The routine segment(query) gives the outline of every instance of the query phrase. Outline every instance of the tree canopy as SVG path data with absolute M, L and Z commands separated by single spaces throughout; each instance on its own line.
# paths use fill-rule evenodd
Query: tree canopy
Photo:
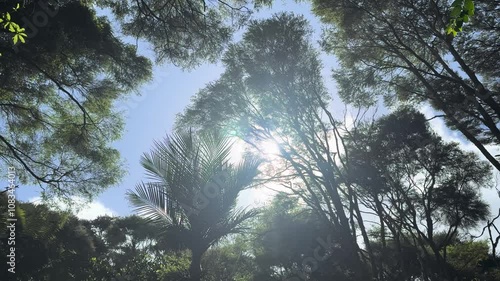
M 498 213 L 481 192 L 495 185 L 500 163 L 493 151 L 500 145 L 498 94 L 498 1 L 374 0 L 309 1 L 314 12 L 324 24 L 319 48 L 312 42 L 314 30 L 304 15 L 283 11 L 264 18 L 252 18 L 252 13 L 273 2 L 268 0 L 109 1 L 9 1 L 0 2 L 0 166 L 8 169 L 9 190 L 0 192 L 0 265 L 2 280 L 13 277 L 17 280 L 148 281 L 385 281 L 500 280 Z M 124 122 L 114 103 L 136 93 L 152 76 L 153 64 L 172 64 L 188 70 L 204 62 L 214 63 L 220 59 L 223 74 L 197 92 L 183 112 L 178 114 L 174 129 L 139 158 L 146 177 L 126 194 L 137 216 L 102 216 L 87 221 L 46 201 L 32 203 L 15 200 L 14 183 L 41 185 L 44 199 L 63 197 L 71 203 L 75 195 L 90 197 L 117 183 L 124 172 L 118 151 L 111 144 L 120 137 Z M 319 49 L 339 59 L 333 74 L 337 92 L 329 91 Z M 262 204 L 245 206 L 248 194 L 264 197 Z M 149 59 L 138 53 L 144 43 L 155 53 Z M 432 126 L 434 118 L 442 118 L 450 130 Z M 468 140 L 479 151 L 471 151 L 462 140 Z M 442 132 L 453 134 L 454 143 Z
M 0 92 L 0 155 L 2 167 L 13 166 L 17 168 L 19 179 L 22 184 L 40 184 L 48 195 L 80 195 L 88 197 L 118 182 L 123 172 L 118 151 L 109 144 L 120 137 L 123 124 L 122 118 L 113 107 L 114 101 L 130 94 L 151 77 L 151 64 L 148 59 L 137 54 L 134 46 L 124 43 L 115 36 L 107 19 L 96 15 L 94 10 L 76 1 L 65 1 L 57 3 L 42 1 L 27 3 L 10 16 L 14 22 L 24 22 L 28 39 L 25 44 L 13 46 L 10 41 L 1 41 L 0 78 L 2 85 Z M 41 14 L 45 20 L 41 25 Z
M 97 0 L 96 4 L 110 9 L 121 25 L 124 34 L 144 39 L 152 44 L 157 61 L 162 62 L 166 61 L 181 66 L 190 68 L 204 61 L 215 62 L 230 42 L 234 32 L 248 20 L 254 9 L 271 4 L 272 0 L 231 0 L 227 1 L 217 0 L 205 0 L 168 1 L 158 0 L 132 1 L 121 1 Z
M 443 251 L 456 235 L 476 226 L 489 216 L 488 206 L 481 198 L 480 189 L 490 185 L 491 171 L 488 164 L 479 160 L 476 154 L 462 151 L 456 143 L 446 143 L 430 129 L 425 117 L 410 107 L 403 107 L 380 119 L 355 119 L 352 129 L 336 119 L 328 104 L 331 99 L 323 84 L 317 52 L 309 42 L 310 30 L 304 18 L 290 14 L 279 14 L 269 19 L 251 22 L 241 42 L 230 46 L 223 59 L 226 70 L 217 81 L 209 84 L 194 97 L 193 102 L 178 119 L 179 126 L 193 126 L 203 131 L 209 128 L 215 128 L 238 136 L 252 146 L 258 147 L 261 140 L 272 141 L 280 147 L 280 154 L 271 178 L 276 179 L 293 196 L 297 196 L 336 237 L 342 259 L 339 267 L 351 269 L 352 276 L 340 270 L 342 276 L 348 280 L 369 280 L 373 279 L 400 280 L 417 274 L 422 278 L 454 278 L 462 274 L 447 262 Z M 299 276 L 290 278 L 312 278 L 321 272 L 320 258 L 301 263 L 297 260 L 278 265 L 280 270 L 295 269 Z M 372 238 L 373 223 L 370 216 L 375 216 L 380 232 L 377 240 Z M 408 261 L 405 267 L 392 263 L 400 259 Z M 409 265 L 413 262 L 419 263 L 418 273 Z M 409 256 L 397 254 L 407 250 L 414 253 Z M 358 241 L 358 236 L 363 242 L 363 247 Z M 290 245 L 283 248 L 290 251 Z
M 339 87 L 339 94 L 347 103 L 362 104 L 372 103 L 382 96 L 388 105 L 398 102 L 418 104 L 428 103 L 437 111 L 442 113 L 447 125 L 452 129 L 458 131 L 479 149 L 489 162 L 500 171 L 500 163 L 487 148 L 488 145 L 499 145 L 500 133 L 497 126 L 500 117 L 498 78 L 499 61 L 498 54 L 498 10 L 496 1 L 474 1 L 474 16 L 459 35 L 454 37 L 445 31 L 450 18 L 448 1 L 332 1 L 314 0 L 314 12 L 331 27 L 325 29 L 323 44 L 325 50 L 336 55 L 342 67 L 333 73 Z

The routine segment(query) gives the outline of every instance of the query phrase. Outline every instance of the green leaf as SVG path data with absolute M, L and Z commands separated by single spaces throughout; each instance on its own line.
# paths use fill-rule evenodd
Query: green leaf
M 18 39 L 18 35 L 16 34 L 13 38 L 14 45 L 15 44 L 17 44 Z
M 445 28 L 446 31 L 448 31 L 452 29 L 453 29 L 453 28 L 455 25 L 455 20 L 451 20 Z
M 23 33 L 22 33 L 20 34 L 19 35 L 19 39 L 22 43 L 26 43 L 25 42 L 24 36 L 27 36 Z
M 469 16 L 467 15 L 465 15 L 462 17 L 463 21 L 464 22 L 469 22 Z
M 452 34 L 453 38 L 454 37 L 457 35 L 456 26 L 455 24 L 450 24 L 452 23 L 448 24 L 448 25 L 445 30 L 447 35 Z
M 473 0 L 465 0 L 464 6 L 464 10 L 466 10 L 467 11 L 469 16 L 475 15 L 474 14 L 474 9 L 475 9 Z
M 7 12 L 6 15 L 7 20 L 10 21 L 11 19 L 10 13 Z
M 454 18 L 458 17 L 461 13 L 462 12 L 462 8 L 458 6 L 457 6 L 453 8 L 451 12 L 451 17 Z

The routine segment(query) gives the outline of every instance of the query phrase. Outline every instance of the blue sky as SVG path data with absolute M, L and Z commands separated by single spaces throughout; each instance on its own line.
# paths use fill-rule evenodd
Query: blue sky
M 160 140 L 171 132 L 176 115 L 184 110 L 189 103 L 191 97 L 208 83 L 218 78 L 224 69 L 220 64 L 205 64 L 189 72 L 180 69 L 168 63 L 155 67 L 153 80 L 141 88 L 141 97 L 131 97 L 127 100 L 119 102 L 117 106 L 122 109 L 126 109 L 126 126 L 121 140 L 117 141 L 114 145 L 120 152 L 125 163 L 127 174 L 119 185 L 110 188 L 99 196 L 84 212 L 81 216 L 87 218 L 92 218 L 100 214 L 128 215 L 132 213 L 132 208 L 125 198 L 125 194 L 128 189 L 133 189 L 136 184 L 145 179 L 143 169 L 139 163 L 140 156 L 151 149 L 154 140 Z M 277 1 L 272 9 L 262 11 L 254 16 L 258 18 L 265 18 L 277 12 L 288 11 L 304 15 L 309 21 L 315 31 L 313 40 L 318 41 L 321 31 L 321 26 L 317 18 L 313 16 L 308 3 L 295 3 L 295 1 Z M 334 84 L 330 78 L 330 70 L 336 66 L 335 58 L 322 53 L 321 58 L 324 64 L 323 74 L 325 79 L 325 83 L 334 97 L 334 107 L 338 113 L 345 109 L 336 97 Z M 435 119 L 431 122 L 435 130 L 447 141 L 459 141 L 465 150 L 476 151 L 475 147 L 464 141 L 462 137 L 455 132 L 449 131 L 441 120 Z M 26 186 L 19 189 L 17 194 L 19 200 L 30 200 L 39 196 L 39 188 Z M 500 203 L 494 189 L 483 191 L 484 198 L 492 205 L 492 213 L 500 207 Z M 153 59 L 153 54 L 145 43 L 139 43 L 139 53 Z M 260 190 L 245 194 L 244 201 L 249 202 L 259 197 Z M 422 111 L 428 116 L 433 116 L 434 112 L 425 106 Z M 235 37 L 236 41 L 242 32 L 238 32 Z

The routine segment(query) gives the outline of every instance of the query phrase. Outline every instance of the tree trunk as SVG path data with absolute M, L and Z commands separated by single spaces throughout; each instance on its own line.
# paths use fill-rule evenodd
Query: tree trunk
M 192 258 L 189 270 L 190 274 L 190 281 L 200 281 L 201 279 L 201 260 L 203 253 L 202 251 L 198 250 L 192 250 Z

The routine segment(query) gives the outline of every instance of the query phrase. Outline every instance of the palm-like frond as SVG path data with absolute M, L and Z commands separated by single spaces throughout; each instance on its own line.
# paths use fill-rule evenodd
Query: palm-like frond
M 219 222 L 207 228 L 203 238 L 206 240 L 208 245 L 211 246 L 215 244 L 219 241 L 224 237 L 230 234 L 235 234 L 243 232 L 245 229 L 242 225 L 242 223 L 251 218 L 257 216 L 259 212 L 254 209 L 249 210 L 245 209 L 233 209 L 229 215 L 225 217 L 221 217 Z
M 200 140 L 200 148 L 201 156 L 200 160 L 202 177 L 206 183 L 213 178 L 214 171 L 217 171 L 227 164 L 231 151 L 232 143 L 230 139 L 215 133 L 211 134 L 205 134 L 201 135 Z
M 242 222 L 255 215 L 256 211 L 239 210 L 235 209 L 236 201 L 239 193 L 250 185 L 258 173 L 259 160 L 248 158 L 244 159 L 239 165 L 234 166 L 229 163 L 232 144 L 231 140 L 217 133 L 203 134 L 195 137 L 192 132 L 174 134 L 161 142 L 156 142 L 151 152 L 142 156 L 141 163 L 146 171 L 148 178 L 153 182 L 137 185 L 135 190 L 128 193 L 129 200 L 135 207 L 138 214 L 155 223 L 161 223 L 171 229 L 177 229 L 179 233 L 183 232 L 186 239 L 199 239 L 195 244 L 202 248 L 207 248 L 228 234 L 240 232 L 239 226 Z M 202 197 L 207 201 L 201 206 L 193 199 Z M 207 195 L 207 186 L 219 186 Z M 195 245 L 187 241 L 186 245 Z
M 161 224 L 168 226 L 175 224 L 175 220 L 171 216 L 168 211 L 167 198 L 164 191 L 163 186 L 157 183 L 141 183 L 136 186 L 135 191 L 128 191 L 127 196 L 129 200 L 134 207 L 139 216 L 143 217 L 150 222 Z

